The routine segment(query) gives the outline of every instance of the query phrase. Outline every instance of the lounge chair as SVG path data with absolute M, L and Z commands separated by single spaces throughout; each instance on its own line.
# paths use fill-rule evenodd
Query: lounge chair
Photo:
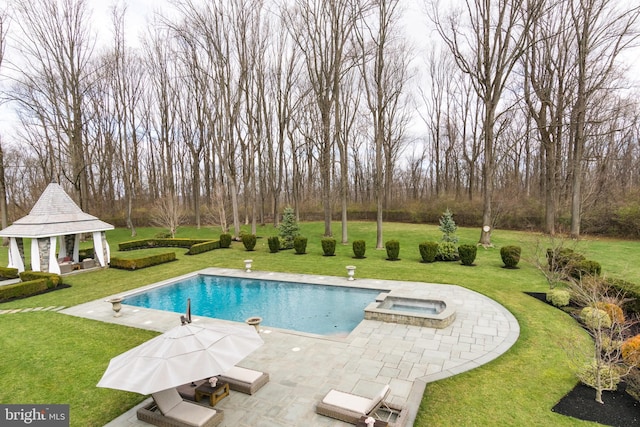
M 204 406 L 188 401 L 184 401 L 178 392 L 174 387 L 163 391 L 152 394 L 153 402 L 137 411 L 137 419 L 162 427 L 211 427 L 219 425 L 222 421 L 224 417 L 223 411 Z
M 223 374 L 218 376 L 219 380 L 229 383 L 229 389 L 248 394 L 253 394 L 269 381 L 269 374 L 246 368 L 235 366 Z
M 390 389 L 389 385 L 385 385 L 373 398 L 369 398 L 332 389 L 325 396 L 316 406 L 316 413 L 353 424 L 356 424 L 361 417 L 366 416 L 374 416 L 376 411 L 384 404 L 384 401 L 390 393 Z

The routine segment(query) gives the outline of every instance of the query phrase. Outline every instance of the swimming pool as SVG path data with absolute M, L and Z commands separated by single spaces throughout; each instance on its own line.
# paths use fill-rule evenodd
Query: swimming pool
M 258 316 L 262 318 L 262 325 L 322 335 L 349 334 L 364 318 L 364 308 L 376 298 L 382 290 L 286 282 L 211 275 L 199 275 L 125 298 L 124 304 L 179 313 L 185 313 L 187 299 L 191 299 L 191 310 L 193 315 L 243 322 L 250 317 Z

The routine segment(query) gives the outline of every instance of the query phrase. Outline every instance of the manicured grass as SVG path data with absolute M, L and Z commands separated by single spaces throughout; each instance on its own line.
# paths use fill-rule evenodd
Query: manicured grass
M 323 257 L 320 241 L 323 231 L 322 223 L 301 223 L 302 234 L 308 238 L 307 255 L 295 255 L 293 250 L 269 254 L 267 237 L 278 233 L 270 226 L 259 227 L 256 251 L 246 252 L 240 242 L 234 242 L 231 247 L 188 257 L 183 249 L 175 249 L 178 261 L 137 271 L 110 269 L 64 277 L 71 288 L 0 305 L 0 309 L 60 305 L 69 306 L 93 300 L 210 266 L 244 268 L 243 259 L 253 259 L 253 269 L 341 276 L 346 276 L 345 266 L 351 264 L 357 267 L 356 278 L 363 277 L 457 284 L 484 294 L 501 303 L 515 315 L 521 326 L 521 338 L 511 350 L 491 363 L 464 374 L 428 385 L 416 422 L 416 426 L 541 425 L 577 426 L 590 424 L 552 413 L 550 409 L 575 384 L 568 347 L 572 354 L 589 351 L 589 339 L 569 316 L 526 295 L 525 291 L 545 291 L 548 287 L 543 276 L 530 261 L 550 244 L 545 237 L 538 234 L 493 230 L 493 249 L 479 249 L 474 267 L 465 267 L 456 262 L 425 264 L 421 263 L 417 244 L 425 240 L 440 241 L 441 234 L 436 226 L 405 224 L 385 224 L 385 240 L 400 240 L 400 262 L 386 262 L 386 251 L 375 249 L 375 223 L 349 223 L 349 240 L 364 239 L 367 244 L 366 259 L 353 259 L 351 244 L 343 245 L 338 241 L 335 257 Z M 0 403 L 70 403 L 72 426 L 101 426 L 143 399 L 140 395 L 95 387 L 110 358 L 149 339 L 155 333 L 51 313 L 22 313 L 0 316 L 0 340 L 3 352 L 0 362 Z M 577 249 L 603 265 L 603 273 L 640 283 L 640 267 L 630 262 L 640 256 L 640 243 L 607 239 L 586 239 L 577 243 Z M 517 270 L 503 269 L 498 248 L 508 244 L 522 245 L 522 259 Z M 127 230 L 120 229 L 107 233 L 113 256 L 131 257 L 133 253 L 118 253 L 116 243 L 132 239 Z M 178 237 L 217 237 L 221 231 L 211 228 L 180 228 Z M 479 229 L 458 229 L 460 243 L 476 243 L 479 236 Z M 158 229 L 138 229 L 138 238 L 154 237 Z M 4 247 L 0 253 L 0 265 L 6 265 L 7 253 Z M 334 232 L 339 241 L 340 225 L 334 224 Z

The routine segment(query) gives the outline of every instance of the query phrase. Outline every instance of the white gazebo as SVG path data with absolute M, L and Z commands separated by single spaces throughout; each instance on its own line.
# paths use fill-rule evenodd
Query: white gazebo
M 105 230 L 115 229 L 112 225 L 104 222 L 93 216 L 83 212 L 58 183 L 51 183 L 46 188 L 28 215 L 16 221 L 11 225 L 0 231 L 0 237 L 10 238 L 8 267 L 17 268 L 19 272 L 25 271 L 24 246 L 24 239 L 31 239 L 31 270 L 61 274 L 60 262 L 79 263 L 79 246 L 81 234 L 92 233 L 95 256 L 95 262 L 104 268 L 110 261 L 110 250 L 106 240 Z

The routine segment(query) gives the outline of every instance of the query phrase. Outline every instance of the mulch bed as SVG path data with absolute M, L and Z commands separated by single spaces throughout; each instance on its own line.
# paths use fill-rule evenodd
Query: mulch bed
M 602 398 L 604 405 L 595 401 L 595 389 L 579 383 L 552 408 L 553 412 L 579 419 L 616 427 L 623 427 L 640 425 L 640 402 L 636 400 L 626 392 L 626 385 L 622 382 L 616 391 L 604 391 Z M 546 300 L 546 293 L 526 293 L 531 296 L 550 305 Z

